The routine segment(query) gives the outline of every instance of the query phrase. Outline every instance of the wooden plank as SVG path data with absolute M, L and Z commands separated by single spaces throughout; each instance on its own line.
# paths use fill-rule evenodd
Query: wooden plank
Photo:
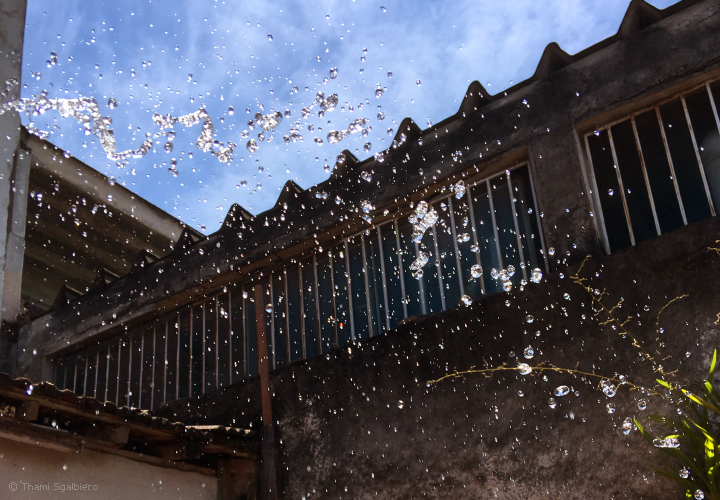
M 15 417 L 16 419 L 24 421 L 33 421 L 37 420 L 39 411 L 39 403 L 36 401 L 24 401 L 17 407 Z

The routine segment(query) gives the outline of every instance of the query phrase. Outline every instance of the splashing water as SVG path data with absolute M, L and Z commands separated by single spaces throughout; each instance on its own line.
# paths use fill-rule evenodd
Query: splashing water
M 411 237 L 412 241 L 416 243 L 420 242 L 426 230 L 435 225 L 439 217 L 437 211 L 433 208 L 429 208 L 427 202 L 420 201 L 413 214 L 410 215 L 408 219 L 411 224 L 413 224 L 413 231 Z

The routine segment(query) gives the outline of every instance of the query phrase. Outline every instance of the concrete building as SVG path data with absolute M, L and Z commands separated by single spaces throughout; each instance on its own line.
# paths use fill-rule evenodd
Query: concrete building
M 345 150 L 328 180 L 305 191 L 288 181 L 273 209 L 254 216 L 234 205 L 220 230 L 204 239 L 127 192 L 127 206 L 143 205 L 143 220 L 133 219 L 127 209 L 118 230 L 137 238 L 124 251 L 93 260 L 98 277 L 73 286 L 82 295 L 62 297 L 40 316 L 34 315 L 2 333 L 6 371 L 116 406 L 135 408 L 187 424 L 260 429 L 260 494 L 262 498 L 586 498 L 677 498 L 681 493 L 653 473 L 660 461 L 635 432 L 622 433 L 625 418 L 642 415 L 647 402 L 659 413 L 674 411 L 667 401 L 622 388 L 612 401 L 595 388 L 594 374 L 625 375 L 638 386 L 654 387 L 659 367 L 684 383 L 699 379 L 718 340 L 716 280 L 720 277 L 716 209 L 720 199 L 720 3 L 710 0 L 684 0 L 664 10 L 632 0 L 617 34 L 572 56 L 553 43 L 546 48 L 533 77 L 491 97 L 477 81 L 470 85 L 458 113 L 423 131 L 408 117 L 382 159 L 359 160 Z M 53 163 L 38 142 L 17 153 L 15 164 Z M 428 384 L 449 372 L 507 365 L 488 379 L 478 375 Z M 57 180 L 71 185 L 65 207 L 89 190 L 58 170 Z M 530 346 L 535 372 L 525 378 L 516 370 L 519 355 Z M 28 280 L 26 296 L 43 308 L 49 301 Z M 565 386 L 568 394 L 547 405 L 555 387 Z M 628 336 L 634 337 L 650 357 L 641 357 Z M 100 237 L 92 255 L 104 255 Z M 37 174 L 38 191 L 48 184 Z M 30 216 L 25 231 L 36 230 Z

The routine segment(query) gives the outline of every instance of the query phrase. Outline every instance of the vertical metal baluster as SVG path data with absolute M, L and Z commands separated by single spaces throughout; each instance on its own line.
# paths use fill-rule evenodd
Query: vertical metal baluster
M 215 330 L 216 334 L 215 343 L 215 356 L 216 360 L 215 367 L 215 387 L 216 391 L 219 387 L 219 376 L 220 366 L 219 349 L 220 345 L 219 340 L 219 295 L 213 299 L 215 302 L 215 318 L 216 326 Z
M 365 247 L 364 233 L 361 233 L 360 237 L 361 239 L 361 255 L 362 259 L 364 280 L 366 299 L 366 312 L 369 330 L 369 337 L 373 337 L 374 333 L 372 323 L 372 316 L 369 289 L 367 257 Z
M 476 263 L 482 267 L 482 263 L 480 257 L 480 252 L 479 250 L 480 246 L 478 236 L 478 231 L 475 220 L 474 215 L 474 206 L 473 206 L 471 189 L 469 186 L 466 191 L 467 200 L 468 204 L 468 208 L 470 215 L 470 221 L 472 228 L 473 241 L 476 249 L 478 251 L 474 252 L 476 259 Z M 479 279 L 481 287 L 481 292 L 483 295 L 487 293 L 486 292 L 483 278 L 482 275 Z
M 530 183 L 533 206 L 538 227 L 539 236 L 541 244 L 542 253 L 545 264 L 545 268 L 546 272 L 549 272 L 549 265 L 543 232 L 542 223 L 539 211 L 535 194 L 536 193 L 532 174 L 530 167 L 530 165 L 526 163 L 528 174 L 528 176 Z
M 200 394 L 204 394 L 206 390 L 206 374 L 206 352 L 207 348 L 206 343 L 206 308 L 205 306 L 207 301 L 203 301 L 202 306 L 201 334 L 202 340 L 202 364 L 201 383 L 201 387 Z
M 707 90 L 713 113 L 718 131 L 720 131 L 720 117 L 715 103 L 714 98 L 711 87 L 710 87 L 709 83 L 706 83 L 706 90 Z
M 120 379 L 122 359 L 121 360 L 122 346 L 123 341 L 121 336 L 118 343 L 118 369 L 116 383 L 116 393 L 115 404 L 117 408 L 119 406 L 120 396 Z
M 390 329 L 390 317 L 388 297 L 387 290 L 386 271 L 384 261 L 383 243 L 381 231 L 381 226 L 378 226 L 377 229 L 379 250 L 379 254 L 381 269 L 381 273 L 383 289 L 383 297 L 385 308 L 386 330 L 389 331 Z
M 189 353 L 189 357 L 188 384 L 188 396 L 191 397 L 194 395 L 192 389 L 193 365 L 193 351 L 192 347 L 193 341 L 193 305 L 190 305 L 189 312 L 189 341 L 188 345 Z
M 88 395 L 88 389 L 87 378 L 89 363 L 89 357 L 86 353 L 85 357 L 85 361 L 84 380 L 83 395 Z
M 446 310 L 447 308 L 445 300 L 443 284 L 443 279 L 441 266 L 439 249 L 437 241 L 437 226 L 434 225 L 432 228 L 432 232 L 433 242 L 435 253 L 435 266 L 437 271 L 438 277 L 438 282 L 441 302 L 441 306 L 442 310 Z
M 289 301 L 289 294 L 287 272 L 287 267 L 283 267 L 284 290 L 285 296 L 285 306 L 286 332 L 285 345 L 287 356 L 288 363 L 292 360 L 291 355 L 290 332 L 290 324 Z
M 63 368 L 63 373 L 62 390 L 67 389 L 67 377 L 68 373 L 67 358 L 65 358 L 64 357 L 65 361 Z
M 404 279 L 404 273 L 403 269 L 402 256 L 404 252 L 401 247 L 400 238 L 399 225 L 397 220 L 393 220 L 393 225 L 396 241 L 396 246 L 397 252 L 396 256 L 398 260 L 398 266 L 401 289 L 404 320 L 408 317 L 407 306 L 407 299 L 405 286 Z
M 243 353 L 242 357 L 243 371 L 243 380 L 247 379 L 248 375 L 247 368 L 247 360 L 248 356 L 247 349 L 246 313 L 247 306 L 246 308 L 245 289 L 243 285 L 241 288 L 241 295 L 242 305 L 241 309 L 242 317 L 242 345 Z
M 176 331 L 177 339 L 176 360 L 175 383 L 175 400 L 179 399 L 179 384 L 181 368 L 180 365 L 180 351 L 181 347 L 180 334 L 180 311 L 177 315 Z
M 500 269 L 503 269 L 503 264 L 500 245 L 499 240 L 497 224 L 495 216 L 495 212 L 493 199 L 492 192 L 492 187 L 489 178 L 486 182 L 486 188 L 489 201 L 490 210 L 491 218 L 493 229 L 498 260 L 498 265 Z
M 687 220 L 681 196 L 677 182 L 673 161 L 670 152 L 665 131 L 664 126 L 659 108 L 655 108 L 656 114 L 661 132 L 661 134 L 670 169 L 673 182 L 677 198 L 680 208 L 683 222 L 687 226 Z
M 98 347 L 98 351 L 96 353 L 96 361 L 95 378 L 94 383 L 93 398 L 97 399 L 97 386 L 100 367 L 99 364 L 100 354 L 100 350 Z
M 167 378 L 168 356 L 168 337 L 169 333 L 168 322 L 171 318 L 167 318 L 165 325 L 165 336 L 164 349 L 163 372 L 163 404 L 167 403 L 166 402 L 167 392 Z
M 78 360 L 76 356 L 74 367 L 73 376 L 73 393 L 77 394 L 76 390 L 77 376 L 77 372 Z
M 128 337 L 129 347 L 128 370 L 128 376 L 126 396 L 126 406 L 130 407 L 130 393 L 132 374 L 132 363 L 134 347 L 134 343 L 132 337 Z
M 420 296 L 422 315 L 427 314 L 427 309 L 425 293 L 424 286 L 424 280 L 422 276 L 418 280 Z M 418 252 L 420 251 L 418 243 L 414 243 L 415 249 L 415 254 L 417 259 Z
M 304 299 L 303 288 L 303 280 L 302 265 L 300 261 L 298 261 L 299 284 L 300 298 L 300 315 L 301 329 L 302 359 L 306 359 L 306 355 L 305 334 L 306 336 L 305 327 Z
M 277 344 L 275 334 L 275 324 L 274 320 L 275 312 L 275 304 L 276 302 L 274 293 L 273 278 L 274 272 L 269 274 L 269 279 L 270 303 L 272 306 L 272 311 L 270 314 L 270 337 L 272 340 L 272 347 L 271 351 L 272 363 L 272 369 L 276 369 L 276 346 Z M 264 306 L 262 310 L 265 310 Z
M 109 343 L 107 347 L 106 360 L 106 367 L 105 382 L 105 386 L 103 398 L 103 402 L 107 402 L 108 390 L 110 382 L 110 375 L 109 371 L 110 365 L 110 359 L 111 347 Z
M 655 225 L 657 234 L 660 235 L 661 231 L 656 211 L 656 208 L 651 188 L 644 158 L 635 121 L 635 117 L 633 115 L 630 119 L 641 166 L 642 171 L 648 194 Z
M 150 389 L 150 409 L 153 410 L 154 408 L 154 393 L 155 389 L 156 373 L 156 358 L 157 350 L 156 352 L 157 342 L 157 337 L 158 333 L 157 328 L 157 322 L 153 327 L 153 352 L 151 364 L 152 364 L 151 380 Z
M 352 282 L 350 268 L 350 263 L 348 245 L 348 241 L 344 239 L 344 245 L 346 264 L 346 273 L 348 289 L 349 309 L 349 319 L 351 330 L 351 339 L 354 343 L 356 339 L 354 325 L 354 316 L 352 296 L 352 288 L 351 284 Z
M 513 193 L 513 189 L 510 177 L 510 171 L 506 171 L 506 178 L 508 187 L 512 210 L 514 225 L 518 247 L 518 253 L 521 263 L 521 267 L 523 278 L 527 281 L 528 278 L 527 273 L 527 264 L 525 260 L 521 237 L 519 230 L 519 225 L 517 215 L 517 210 L 515 205 L 516 199 Z
M 454 214 L 454 206 L 451 195 L 448 199 L 448 206 L 450 214 L 451 234 L 455 252 L 455 256 L 458 281 L 460 289 L 460 295 L 462 296 L 465 294 L 464 289 L 464 284 L 462 276 L 462 265 L 459 246 L 457 238 L 457 231 Z
M 145 339 L 144 332 L 140 332 L 140 363 L 139 382 L 139 386 L 138 391 L 139 389 L 138 400 L 138 408 L 142 410 L 142 390 L 143 386 L 144 364 L 144 357 Z
M 597 206 L 598 213 L 596 214 L 600 221 L 600 226 L 602 230 L 602 242 L 605 250 L 608 255 L 612 252 L 610 252 L 609 239 L 607 233 L 606 225 L 604 220 L 604 216 L 600 199 L 600 195 L 596 183 L 596 177 L 588 138 L 590 134 L 585 135 L 586 152 L 592 175 L 591 176 L 596 197 L 598 201 Z
M 321 319 L 320 309 L 319 290 L 318 276 L 317 265 L 317 261 L 316 254 L 313 254 L 313 260 L 314 276 L 315 280 L 314 284 L 316 309 L 317 328 L 318 352 L 320 355 L 322 352 Z
M 700 172 L 712 216 L 716 216 L 716 213 L 707 181 L 699 149 L 696 140 L 690 116 L 684 96 L 681 96 L 681 101 L 688 127 L 689 127 L 690 135 L 694 149 Z
M 336 302 L 335 296 L 336 292 L 335 288 L 334 271 L 334 266 L 333 261 L 335 254 L 331 248 L 331 253 L 329 255 L 330 277 L 331 283 L 331 295 L 333 315 L 333 319 L 334 341 L 335 345 L 339 345 L 338 332 L 338 318 Z

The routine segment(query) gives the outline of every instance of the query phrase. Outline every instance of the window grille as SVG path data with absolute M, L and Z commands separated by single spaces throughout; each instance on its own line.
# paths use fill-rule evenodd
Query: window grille
M 428 202 L 440 214 L 440 222 L 426 232 L 422 242 L 432 255 L 420 280 L 409 270 L 420 246 L 411 240 L 412 226 L 406 216 L 371 227 L 321 252 L 308 255 L 264 274 L 262 281 L 267 338 L 271 368 L 329 352 L 332 346 L 369 338 L 395 328 L 402 320 L 455 307 L 464 294 L 474 298 L 503 290 L 500 283 L 490 277 L 490 270 L 514 266 L 517 270 L 512 280 L 516 287 L 529 278 L 531 268 L 547 269 L 531 177 L 526 163 L 468 186 L 465 195 L 457 200 L 449 190 Z M 155 409 L 167 401 L 199 395 L 257 375 L 255 306 L 252 285 L 241 285 L 182 308 L 111 341 L 55 362 L 55 384 L 80 394 L 144 409 Z M 482 277 L 474 279 L 470 272 L 473 265 L 482 265 Z M 469 234 L 469 241 L 457 241 L 460 234 Z
M 604 243 L 608 253 L 623 249 L 687 224 L 715 215 L 720 203 L 720 143 L 718 109 L 720 105 L 720 81 L 706 83 L 702 86 L 598 129 L 585 135 L 585 144 L 593 173 L 594 191 L 600 207 L 599 213 Z

